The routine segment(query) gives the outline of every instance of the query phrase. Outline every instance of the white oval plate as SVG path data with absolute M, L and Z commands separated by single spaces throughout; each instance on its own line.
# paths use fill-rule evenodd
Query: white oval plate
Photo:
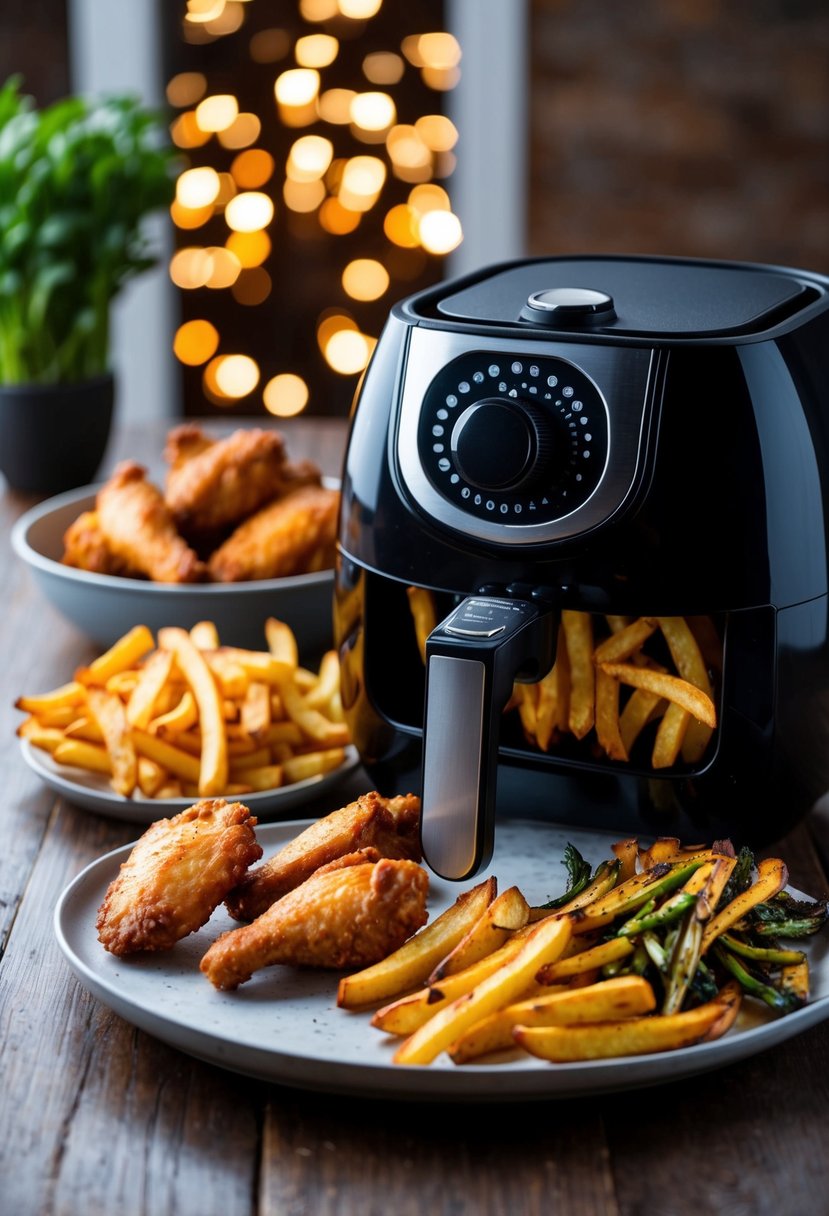
M 133 846 L 127 846 L 93 862 L 63 891 L 53 917 L 58 944 L 82 985 L 125 1020 L 192 1056 L 246 1075 L 310 1090 L 412 1100 L 496 1101 L 563 1098 L 649 1086 L 709 1071 L 762 1051 L 801 1032 L 829 1016 L 829 971 L 825 933 L 808 943 L 813 991 L 810 1005 L 781 1018 L 747 1000 L 735 1026 L 720 1040 L 662 1054 L 554 1065 L 516 1052 L 498 1062 L 454 1066 L 444 1054 L 429 1067 L 393 1065 L 391 1058 L 397 1042 L 370 1026 L 370 1014 L 346 1012 L 336 1007 L 338 973 L 275 966 L 258 973 L 235 993 L 218 992 L 199 971 L 199 960 L 219 933 L 235 925 L 221 907 L 206 926 L 165 953 L 121 958 L 108 954 L 96 939 L 96 914 L 107 887 Z M 501 891 L 516 883 L 531 902 L 541 902 L 562 890 L 566 876 L 560 861 L 568 839 L 594 864 L 607 856 L 614 836 L 602 833 L 582 833 L 538 823 L 512 822 L 499 824 L 493 866 Z M 256 829 L 267 856 L 292 839 L 308 822 L 289 822 Z M 431 876 L 430 920 L 455 901 L 460 889 Z
M 56 763 L 50 753 L 34 746 L 24 737 L 20 741 L 22 758 L 47 785 L 74 805 L 115 819 L 147 825 L 162 817 L 167 817 L 193 805 L 193 797 L 160 799 L 128 798 L 113 791 L 105 775 Z M 345 762 L 336 770 L 271 790 L 246 794 L 239 799 L 259 818 L 283 816 L 288 810 L 293 811 L 335 786 L 356 768 L 360 760 L 354 746 L 347 746 Z

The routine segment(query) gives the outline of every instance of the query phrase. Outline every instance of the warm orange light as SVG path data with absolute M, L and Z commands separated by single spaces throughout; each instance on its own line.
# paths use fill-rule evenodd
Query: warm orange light
M 231 199 L 236 195 L 237 191 L 236 184 L 231 174 L 226 172 L 221 172 L 219 175 L 219 192 L 217 196 L 215 204 L 218 209 L 224 208 Z
M 283 58 L 288 54 L 291 44 L 290 37 L 285 29 L 275 28 L 269 28 L 258 32 L 251 37 L 249 45 L 249 51 L 252 61 L 260 63 L 271 63 Z
M 386 139 L 387 151 L 392 162 L 395 175 L 402 180 L 414 182 L 427 180 L 431 176 L 432 154 L 415 127 L 408 124 L 402 124 L 392 128 Z
M 396 107 L 390 95 L 382 92 L 367 92 L 356 94 L 351 101 L 350 110 L 350 121 L 363 132 L 384 134 L 396 120 Z
M 336 17 L 339 11 L 337 0 L 300 0 L 299 10 L 302 17 L 312 23 L 325 21 Z
M 217 94 L 205 98 L 197 106 L 195 112 L 196 122 L 201 129 L 212 133 L 225 130 L 233 123 L 239 112 L 238 102 L 234 95 L 227 94 Z
M 198 247 L 185 247 L 174 254 L 170 261 L 169 270 L 171 279 L 175 285 L 185 290 L 192 290 L 205 286 L 213 268 L 213 259 L 211 253 L 206 249 Z
M 207 86 L 206 77 L 200 72 L 182 72 L 174 76 L 169 82 L 166 89 L 167 102 L 176 107 L 181 107 L 194 105 L 203 97 Z
M 283 185 L 283 197 L 285 204 L 290 210 L 300 213 L 310 213 L 320 206 L 325 197 L 325 187 L 321 181 L 301 182 L 286 179 Z
M 274 90 L 280 119 L 285 126 L 292 127 L 303 126 L 315 121 L 317 116 L 317 102 L 320 79 L 318 70 L 310 68 L 287 69 L 276 80 Z
M 210 247 L 207 251 L 212 259 L 212 266 L 210 274 L 206 281 L 205 286 L 209 288 L 218 290 L 227 288 L 233 285 L 239 276 L 241 269 L 239 260 L 232 251 L 225 247 Z
M 255 189 L 264 185 L 272 176 L 275 166 L 274 158 L 265 149 L 249 149 L 237 155 L 231 164 L 231 174 L 238 187 L 244 189 Z
M 358 156 L 349 159 L 344 168 L 338 194 L 341 204 L 348 209 L 359 211 L 369 210 L 376 200 L 385 181 L 386 173 L 385 164 L 378 157 Z
M 374 52 L 365 56 L 362 66 L 363 73 L 370 82 L 376 84 L 389 85 L 398 83 L 402 77 L 405 67 L 403 59 L 398 55 L 392 52 Z
M 251 191 L 237 194 L 228 204 L 225 210 L 225 219 L 229 227 L 235 231 L 250 232 L 266 227 L 273 219 L 274 211 L 273 202 L 269 196 L 261 192 Z
M 415 124 L 415 130 L 426 145 L 434 152 L 443 152 L 448 151 L 456 144 L 458 137 L 457 129 L 449 118 L 438 114 L 431 114 L 419 118 Z
M 271 240 L 265 231 L 260 230 L 252 232 L 232 232 L 226 242 L 226 248 L 230 250 L 238 260 L 241 267 L 247 269 L 259 266 L 269 255 L 271 251 Z
M 333 235 L 344 235 L 354 231 L 360 223 L 361 213 L 345 209 L 336 197 L 328 197 L 322 204 L 319 215 L 319 223 L 325 231 Z
M 444 70 L 456 67 L 461 59 L 461 48 L 456 38 L 448 32 L 435 32 L 419 35 L 417 42 L 417 51 L 421 61 L 420 66 Z
M 288 178 L 296 182 L 311 182 L 322 178 L 331 164 L 333 153 L 333 145 L 331 141 L 323 137 L 315 135 L 307 135 L 296 140 L 291 148 L 286 165 L 286 173 Z
M 189 366 L 198 366 L 204 363 L 214 355 L 219 343 L 219 333 L 208 320 L 198 319 L 186 322 L 179 327 L 174 337 L 173 348 L 176 357 L 183 363 Z
M 261 132 L 261 122 L 257 115 L 250 112 L 241 112 L 230 126 L 225 130 L 218 132 L 218 140 L 225 148 L 233 149 L 246 147 L 256 142 Z
M 462 229 L 459 219 L 452 212 L 440 210 L 433 210 L 421 217 L 419 228 L 420 240 L 426 250 L 431 253 L 441 255 L 449 253 L 462 242 Z
M 186 21 L 195 24 L 202 24 L 220 17 L 225 7 L 226 0 L 187 0 L 187 12 L 185 16 Z
M 319 116 L 324 121 L 336 125 L 344 125 L 350 123 L 350 108 L 352 100 L 356 95 L 354 90 L 339 88 L 332 88 L 323 92 L 318 99 L 317 108 Z
M 237 302 L 245 306 L 255 306 L 261 304 L 268 296 L 272 289 L 272 281 L 268 272 L 261 267 L 256 267 L 249 269 L 243 270 L 232 287 L 232 293 Z
M 454 88 L 460 79 L 460 67 L 454 67 L 450 68 L 434 67 L 428 65 L 421 69 L 421 76 L 424 83 L 430 88 L 436 91 L 448 91 Z
M 344 269 L 341 280 L 345 292 L 354 299 L 362 301 L 372 301 L 380 298 L 389 287 L 389 274 L 383 265 L 375 259 L 361 258 L 352 260 Z
M 302 37 L 297 40 L 294 50 L 296 61 L 300 66 L 310 68 L 320 68 L 328 66 L 336 59 L 339 49 L 339 43 L 336 37 L 324 34 L 314 34 Z
M 449 196 L 443 188 L 433 183 L 416 185 L 410 192 L 408 198 L 408 204 L 420 217 L 430 211 L 437 210 L 443 210 L 447 211 L 451 209 Z
M 332 335 L 326 344 L 324 351 L 324 357 L 333 370 L 342 375 L 352 375 L 360 372 L 366 367 L 372 350 L 371 340 L 365 335 L 355 330 L 343 329 Z
M 301 413 L 309 401 L 309 392 L 308 385 L 302 377 L 292 373 L 281 373 L 268 381 L 263 391 L 263 398 L 266 409 L 272 414 L 279 417 L 291 417 Z
M 214 371 L 215 383 L 220 393 L 228 397 L 236 399 L 246 396 L 256 388 L 260 377 L 259 367 L 253 358 L 244 354 L 219 356 L 209 367 L 215 366 Z
M 229 35 L 237 31 L 243 23 L 245 18 L 244 3 L 239 0 L 226 0 L 225 6 L 220 14 L 206 23 L 205 28 L 208 32 L 218 37 Z
M 215 169 L 207 166 L 185 170 L 176 181 L 176 199 L 180 206 L 193 209 L 204 207 L 213 204 L 219 194 L 220 184 L 219 177 Z
M 196 122 L 194 111 L 185 111 L 174 120 L 170 128 L 171 137 L 176 146 L 183 148 L 193 148 L 206 144 L 211 137 L 210 132 L 203 132 Z
M 405 204 L 398 204 L 390 209 L 384 220 L 384 232 L 389 241 L 402 248 L 415 248 L 419 245 L 418 230 L 418 217 L 413 208 Z
M 375 16 L 382 4 L 382 0 L 338 0 L 338 7 L 341 14 L 348 18 L 356 20 L 364 20 Z
M 202 208 L 195 208 L 182 207 L 178 200 L 174 200 L 170 207 L 170 215 L 173 222 L 179 229 L 190 230 L 203 226 L 214 214 L 214 207 L 210 205 Z
M 328 343 L 333 336 L 343 330 L 357 331 L 357 324 L 350 315 L 334 310 L 327 310 L 318 320 L 316 335 L 320 350 L 324 353 Z

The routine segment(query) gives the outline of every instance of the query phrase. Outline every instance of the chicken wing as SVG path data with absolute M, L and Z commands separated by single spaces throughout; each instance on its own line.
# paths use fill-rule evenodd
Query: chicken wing
M 155 581 L 170 583 L 188 583 L 198 581 L 205 576 L 205 567 L 196 554 L 179 535 L 161 493 L 146 477 L 146 470 L 136 462 L 126 461 L 118 465 L 112 476 L 98 493 L 96 501 L 98 521 L 108 547 L 118 560 Z
M 298 886 L 320 867 L 358 849 L 373 846 L 382 857 L 420 860 L 419 830 L 420 798 L 411 794 L 387 798 L 372 790 L 348 805 L 315 822 L 261 866 L 250 871 L 226 900 L 228 911 L 237 920 L 253 920 L 284 895 Z
M 75 568 L 95 573 L 120 576 L 133 576 L 135 572 L 112 552 L 101 529 L 97 511 L 85 511 L 72 522 L 64 534 L 63 540 L 64 548 L 62 563 Z
M 108 889 L 97 916 L 98 939 L 109 952 L 117 955 L 169 949 L 178 941 L 204 925 L 232 887 L 237 884 L 249 865 L 261 858 L 262 850 L 253 833 L 257 820 L 243 804 L 215 799 L 201 801 L 170 819 L 162 819 L 152 824 L 138 841 Z
M 321 869 L 271 907 L 253 923 L 226 932 L 217 939 L 203 957 L 199 967 L 217 989 L 233 990 L 250 978 L 255 971 L 277 963 L 338 969 L 365 967 L 381 960 L 398 948 L 427 921 L 428 873 L 413 861 L 384 859 L 347 865 L 345 859 Z
M 236 524 L 285 491 L 292 478 L 286 471 L 285 445 L 280 433 L 259 428 L 241 429 L 220 440 L 211 441 L 195 425 L 187 424 L 173 430 L 168 436 L 165 455 L 170 465 L 166 480 L 165 499 L 179 530 L 190 538 L 218 533 Z M 314 468 L 313 474 L 319 482 L 319 470 Z
M 326 568 L 333 565 L 340 495 L 338 491 L 320 486 L 303 486 L 264 507 L 242 523 L 209 557 L 209 568 L 211 579 L 223 582 L 276 578 Z

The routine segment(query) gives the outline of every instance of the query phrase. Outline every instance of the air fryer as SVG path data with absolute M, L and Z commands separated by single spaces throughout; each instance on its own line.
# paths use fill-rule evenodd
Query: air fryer
M 828 787 L 826 504 L 829 318 L 826 277 L 774 266 L 656 258 L 586 257 L 524 260 L 498 265 L 409 298 L 393 308 L 355 401 L 344 469 L 335 608 L 344 711 L 363 763 L 380 790 L 421 792 L 423 855 L 435 871 L 451 879 L 469 878 L 489 860 L 497 816 L 542 817 L 560 823 L 709 841 L 725 835 L 756 845 L 785 833 Z M 656 697 L 646 715 L 641 670 L 666 674 L 704 693 L 715 714 L 710 726 L 670 698 Z M 618 663 L 602 662 L 614 636 L 630 626 L 640 643 Z M 677 647 L 690 638 L 691 669 L 677 667 Z M 572 712 L 572 697 L 584 698 L 592 682 L 592 711 Z M 627 744 L 612 738 L 622 721 Z

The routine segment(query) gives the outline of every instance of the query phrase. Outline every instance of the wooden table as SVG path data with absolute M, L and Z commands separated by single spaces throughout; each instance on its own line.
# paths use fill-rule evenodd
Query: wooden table
M 738 1064 L 693 1079 L 600 1098 L 502 1105 L 409 1104 L 328 1096 L 252 1081 L 190 1058 L 135 1029 L 91 997 L 75 980 L 52 938 L 52 912 L 59 892 L 89 861 L 137 836 L 136 827 L 87 813 L 48 792 L 27 768 L 16 750 L 14 696 L 53 687 L 94 654 L 90 644 L 43 601 L 7 542 L 13 520 L 35 500 L 5 492 L 0 500 L 3 535 L 0 566 L 4 596 L 0 658 L 4 694 L 0 738 L 4 784 L 0 820 L 0 1042 L 0 1212 L 3 1216 L 186 1215 L 377 1216 L 548 1213 L 558 1216 L 677 1216 L 722 1213 L 731 1216 L 823 1216 L 829 1209 L 829 1022 Z M 815 895 L 828 894 L 829 817 L 817 813 L 778 844 L 796 886 Z M 327 473 L 339 474 L 345 431 L 343 422 L 294 420 L 283 425 L 292 455 L 314 455 Z M 157 470 L 163 431 L 158 427 L 116 437 L 106 467 L 127 453 Z

